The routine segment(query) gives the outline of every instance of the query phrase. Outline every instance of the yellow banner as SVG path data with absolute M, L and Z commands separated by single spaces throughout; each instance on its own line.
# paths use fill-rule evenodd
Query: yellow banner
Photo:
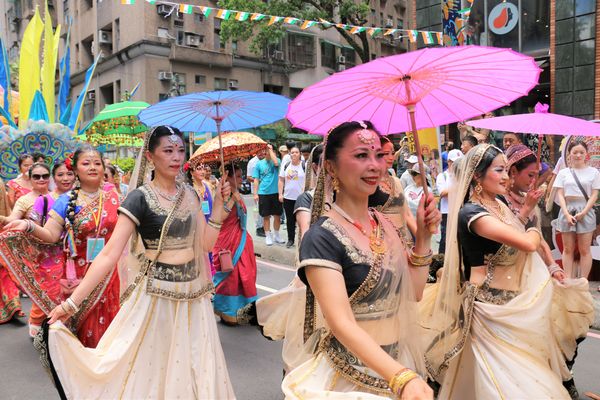
M 35 92 L 40 89 L 40 70 L 39 53 L 42 31 L 43 33 L 43 23 L 39 15 L 38 9 L 36 8 L 35 14 L 27 26 L 24 33 L 21 48 L 19 66 L 19 88 L 20 100 L 19 123 L 19 128 L 24 130 L 27 125 L 31 104 L 33 100 Z
M 46 0 L 44 27 L 44 43 L 43 64 L 41 74 L 42 93 L 44 98 L 50 123 L 53 123 L 55 119 L 55 75 L 56 65 L 58 54 L 58 45 L 60 34 L 60 25 L 58 25 L 55 33 L 53 34 L 51 15 L 48 10 L 48 5 Z

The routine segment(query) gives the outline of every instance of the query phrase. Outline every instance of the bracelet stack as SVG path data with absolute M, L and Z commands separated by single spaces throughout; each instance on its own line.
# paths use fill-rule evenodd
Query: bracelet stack
M 428 253 L 424 255 L 419 255 L 414 252 L 414 246 L 408 252 L 408 260 L 411 265 L 415 267 L 429 267 L 432 262 L 433 254 L 431 248 Z
M 224 204 L 223 207 L 225 212 L 229 214 L 229 213 L 233 210 L 226 205 L 228 204 Z
M 27 227 L 25 232 L 29 234 L 30 233 L 32 233 L 35 229 L 35 223 L 32 221 L 28 219 L 29 220 L 25 220 L 27 224 Z
M 404 368 L 391 378 L 388 384 L 392 392 L 397 395 L 400 395 L 403 389 L 408 382 L 416 378 L 419 378 L 419 375 L 415 372 L 407 368 Z
M 79 311 L 79 308 L 72 299 L 71 296 L 64 301 L 60 304 L 64 312 L 69 315 L 73 315 Z
M 547 267 L 549 272 L 551 276 L 555 273 L 561 271 L 562 271 L 562 269 L 559 265 L 555 264 L 553 264 Z
M 218 223 L 216 222 L 211 218 L 209 218 L 208 221 L 208 225 L 213 228 L 217 230 L 220 230 L 222 226 L 222 223 Z

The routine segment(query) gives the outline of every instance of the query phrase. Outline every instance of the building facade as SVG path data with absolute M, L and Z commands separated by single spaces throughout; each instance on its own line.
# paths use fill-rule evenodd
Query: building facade
M 60 55 L 64 54 L 68 17 L 74 18 L 70 33 L 72 97 L 81 91 L 86 71 L 97 56 L 102 55 L 85 101 L 83 123 L 87 122 L 106 105 L 119 101 L 124 93 L 140 83 L 135 99 L 155 103 L 168 97 L 193 92 L 217 90 L 240 90 L 267 91 L 294 97 L 305 87 L 326 77 L 332 73 L 357 64 L 360 60 L 353 50 L 334 29 L 323 30 L 316 28 L 303 30 L 295 26 L 288 26 L 286 35 L 280 42 L 268 48 L 260 55 L 251 52 L 248 43 L 236 42 L 223 43 L 220 37 L 221 20 L 211 15 L 205 18 L 197 9 L 191 14 L 183 14 L 175 7 L 163 4 L 152 5 L 141 0 L 132 5 L 121 5 L 119 1 L 107 0 L 49 0 L 53 21 L 63 26 Z M 43 10 L 43 0 L 4 0 L 2 7 L 0 31 L 13 57 L 17 56 L 20 37 L 37 4 Z M 371 0 L 370 25 L 403 28 L 406 20 L 406 0 Z M 406 39 L 382 38 L 369 40 L 371 56 L 376 57 L 407 51 Z M 187 4 L 217 7 L 214 1 L 185 0 Z

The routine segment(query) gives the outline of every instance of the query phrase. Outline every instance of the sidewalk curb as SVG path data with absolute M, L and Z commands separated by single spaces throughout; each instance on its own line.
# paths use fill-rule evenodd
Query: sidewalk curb
M 590 282 L 590 290 L 593 300 L 593 304 L 595 312 L 594 318 L 594 322 L 592 324 L 592 328 L 595 329 L 600 330 L 600 293 L 597 288 L 600 286 L 600 282 Z
M 295 268 L 295 256 L 296 246 L 287 249 L 284 244 L 274 244 L 271 246 L 266 246 L 264 237 L 258 237 L 254 234 L 251 234 L 254 245 L 254 250 L 256 257 L 269 261 Z

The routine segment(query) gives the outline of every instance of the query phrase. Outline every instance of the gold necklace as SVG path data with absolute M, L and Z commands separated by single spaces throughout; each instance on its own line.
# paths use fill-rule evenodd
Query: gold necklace
M 332 208 L 345 219 L 356 228 L 365 236 L 369 239 L 369 246 L 372 252 L 376 254 L 384 254 L 386 250 L 385 242 L 383 240 L 381 227 L 374 218 L 369 211 L 369 216 L 371 227 L 371 231 L 372 232 L 368 233 L 361 224 L 350 217 L 344 210 L 340 208 L 337 204 L 333 203 Z
M 482 196 L 477 196 L 477 198 L 473 198 L 474 201 L 479 204 L 488 211 L 494 216 L 506 224 L 510 224 L 510 222 L 507 218 L 503 208 L 499 200 L 495 198 L 493 201 L 485 200 Z

